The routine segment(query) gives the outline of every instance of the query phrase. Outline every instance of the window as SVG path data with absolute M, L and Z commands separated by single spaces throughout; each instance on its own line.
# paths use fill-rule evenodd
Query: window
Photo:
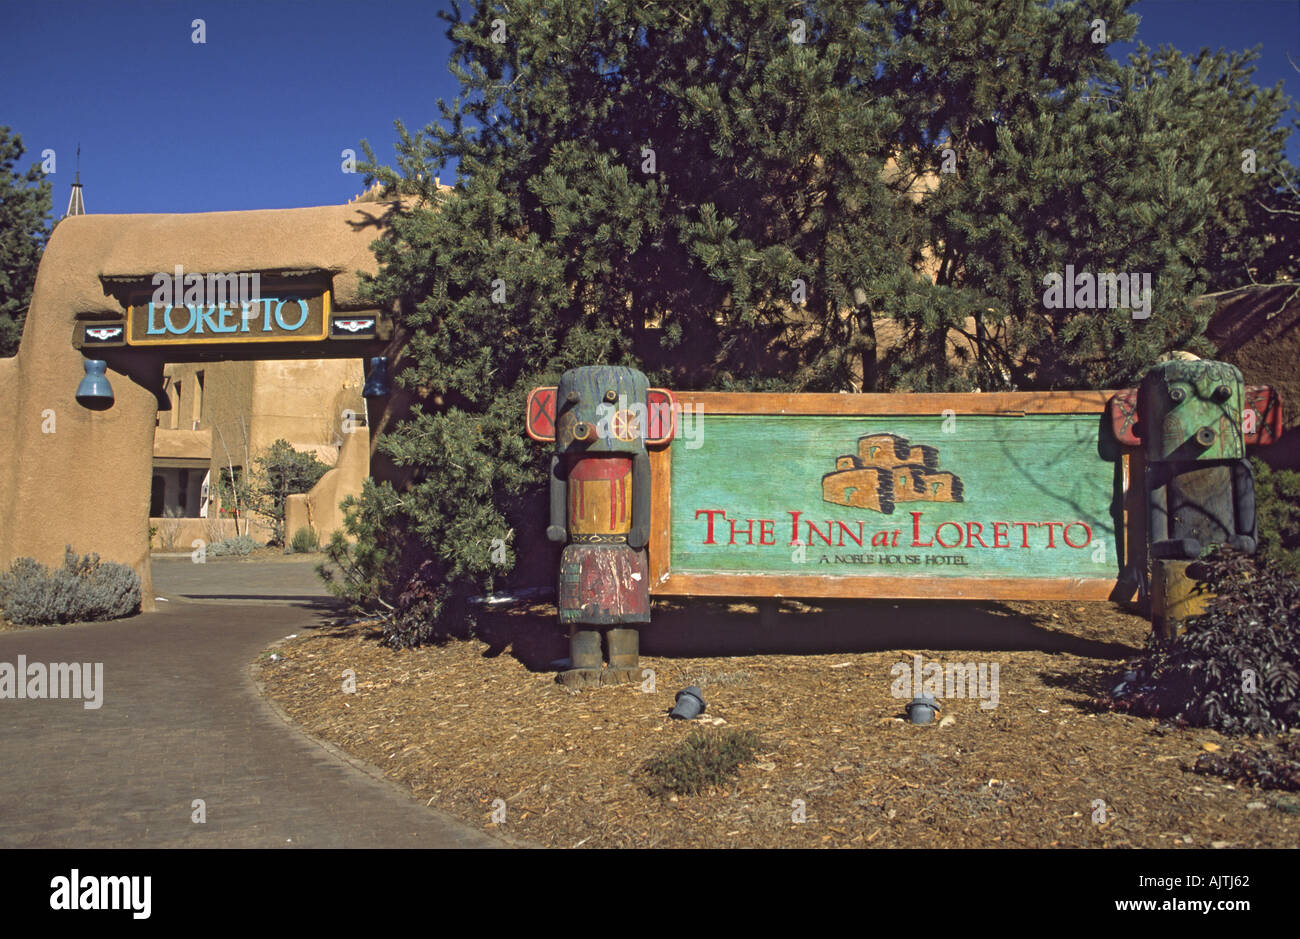
M 180 415 L 182 384 L 180 381 L 175 381 L 172 386 L 170 392 L 170 396 L 172 404 L 171 417 L 171 429 L 179 429 L 181 425 L 180 422 Z
M 202 420 L 202 413 L 204 392 L 205 374 L 203 369 L 195 372 L 195 379 L 192 392 L 192 405 L 190 411 L 190 428 L 196 430 L 200 428 Z

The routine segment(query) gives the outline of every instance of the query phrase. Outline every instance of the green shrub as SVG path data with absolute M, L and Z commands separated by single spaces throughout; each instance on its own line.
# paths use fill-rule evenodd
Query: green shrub
M 1292 735 L 1290 739 L 1284 739 L 1272 746 L 1266 745 L 1259 749 L 1239 749 L 1230 754 L 1204 753 L 1199 755 L 1193 767 L 1193 772 L 1204 775 L 1211 775 L 1242 782 L 1263 789 L 1300 791 L 1300 737 Z
M 97 553 L 79 557 L 67 545 L 62 569 L 52 571 L 31 558 L 18 558 L 0 578 L 0 611 L 11 622 L 18 625 L 44 625 L 123 618 L 138 613 L 141 602 L 141 579 L 130 566 L 109 562 L 101 562 Z
M 1282 732 L 1300 725 L 1300 579 L 1262 557 L 1250 557 L 1220 546 L 1188 569 L 1213 596 L 1204 613 L 1184 620 L 1186 631 L 1171 641 L 1152 636 L 1144 655 L 1124 684 L 1101 702 L 1118 710 L 1167 719 L 1180 724 L 1210 727 L 1230 735 Z
M 294 553 L 313 553 L 319 551 L 319 541 L 314 529 L 303 525 L 294 534 L 291 541 L 291 548 Z
M 254 460 L 257 470 L 250 482 L 249 502 L 252 509 L 264 516 L 271 529 L 271 544 L 284 545 L 286 534 L 284 530 L 287 498 L 291 495 L 308 492 L 330 468 L 311 453 L 298 452 L 287 440 L 277 439 Z
M 397 511 L 403 501 L 389 484 L 365 479 L 360 497 L 348 495 L 341 504 L 344 514 L 342 531 L 336 530 L 323 548 L 327 560 L 314 568 L 330 593 L 344 601 L 349 609 L 355 612 L 393 611 L 401 594 L 409 591 L 409 583 L 428 555 L 420 551 L 421 537 L 408 531 L 407 519 Z
M 206 553 L 213 556 L 247 556 L 254 548 L 259 547 L 257 543 L 250 535 L 241 535 L 223 540 L 208 545 Z
M 705 788 L 723 784 L 736 773 L 740 765 L 750 760 L 762 742 L 756 732 L 726 729 L 708 731 L 696 730 L 684 739 L 644 764 L 641 770 L 646 778 L 645 787 L 650 794 L 658 796 L 695 794 Z
M 1274 470 L 1257 458 L 1251 458 L 1254 469 L 1260 554 L 1268 561 L 1282 567 L 1293 575 L 1300 576 L 1300 472 L 1289 470 Z

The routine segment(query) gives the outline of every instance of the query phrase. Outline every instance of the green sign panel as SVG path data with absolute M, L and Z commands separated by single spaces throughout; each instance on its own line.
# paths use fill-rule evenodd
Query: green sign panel
M 1101 453 L 1099 413 L 952 416 L 878 416 L 704 415 L 702 440 L 676 439 L 672 445 L 670 570 L 678 574 L 871 575 L 978 578 L 1113 579 L 1119 569 L 1123 518 L 1115 457 Z

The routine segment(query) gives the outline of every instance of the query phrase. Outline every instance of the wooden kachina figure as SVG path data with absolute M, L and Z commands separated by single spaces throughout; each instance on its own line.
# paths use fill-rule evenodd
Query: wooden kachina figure
M 632 368 L 595 366 L 565 371 L 557 388 L 537 388 L 529 395 L 527 430 L 534 439 L 555 442 L 550 471 L 550 518 L 546 536 L 552 541 L 566 543 L 561 556 L 557 602 L 560 621 L 569 631 L 570 668 L 559 675 L 562 682 L 575 687 L 640 680 L 638 625 L 650 622 L 649 569 L 646 547 L 650 536 L 651 483 L 646 443 L 660 444 L 670 439 L 674 428 L 670 394 L 660 389 L 649 389 L 645 374 Z M 602 666 L 601 632 L 608 652 L 608 668 Z
M 1255 553 L 1257 542 L 1254 480 L 1245 445 L 1271 443 L 1281 432 L 1281 406 L 1277 395 L 1268 386 L 1245 387 L 1241 372 L 1233 365 L 1185 356 L 1155 365 L 1144 376 L 1138 388 L 1118 395 L 1111 401 L 1111 418 L 1119 443 L 1142 448 L 1147 529 L 1147 557 L 1151 566 L 1150 604 L 1153 627 L 1158 635 L 1172 636 L 1173 622 L 1202 611 L 1208 597 L 1194 593 L 1194 580 L 1188 576 L 1188 566 L 1213 545 L 1226 544 L 1246 553 Z

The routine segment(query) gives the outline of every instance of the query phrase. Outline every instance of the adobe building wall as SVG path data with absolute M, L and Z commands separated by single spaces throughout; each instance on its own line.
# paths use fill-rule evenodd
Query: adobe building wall
M 335 467 L 326 473 L 308 493 L 289 496 L 286 503 L 285 537 L 290 540 L 300 528 L 307 527 L 314 531 L 321 546 L 328 543 L 334 531 L 343 529 L 343 513 L 339 506 L 347 495 L 360 495 L 362 486 L 370 471 L 370 457 L 366 434 L 363 430 L 346 435 Z
M 131 566 L 142 576 L 145 610 L 154 606 L 149 557 L 149 503 L 158 389 L 162 381 L 162 358 L 145 350 L 128 349 L 113 358 L 127 373 L 110 366 L 107 374 L 116 398 L 108 410 L 89 410 L 74 400 L 85 358 L 72 344 L 77 320 L 126 314 L 112 286 L 126 277 L 148 281 L 155 272 L 171 272 L 177 264 L 195 272 L 330 272 L 336 310 L 360 310 L 373 306 L 358 296 L 359 270 L 374 272 L 377 266 L 369 245 L 381 233 L 388 203 L 357 203 L 344 206 L 182 215 L 87 215 L 64 218 L 55 228 L 41 262 L 18 354 L 0 364 L 0 567 L 25 555 L 47 564 L 61 562 L 65 545 Z
M 247 472 L 256 469 L 256 459 L 277 440 L 287 440 L 297 451 L 313 454 L 330 468 L 336 466 L 347 429 L 356 426 L 354 414 L 366 415 L 363 359 L 266 360 L 235 362 L 170 363 L 165 368 L 172 411 L 159 413 L 154 445 L 155 474 L 177 471 L 159 467 L 202 462 L 198 475 L 207 474 L 211 484 L 208 515 L 234 523 L 228 505 L 220 505 L 217 484 L 233 466 Z M 241 531 L 247 521 L 254 537 L 269 536 L 270 527 L 244 515 L 240 523 Z M 339 490 L 339 498 L 360 492 L 360 480 Z M 362 480 L 369 472 L 368 448 L 362 446 Z M 198 516 L 201 503 L 190 499 L 188 515 Z M 167 503 L 175 502 L 169 485 Z M 156 529 L 161 527 L 156 516 L 152 523 Z
M 347 410 L 365 415 L 365 400 L 361 394 L 364 381 L 364 369 L 360 359 L 337 359 L 333 360 L 303 360 L 261 361 L 250 363 L 254 368 L 250 406 L 253 419 L 251 438 L 255 456 L 278 439 L 285 439 L 298 450 L 316 453 L 325 462 L 334 463 L 345 436 L 343 412 Z

